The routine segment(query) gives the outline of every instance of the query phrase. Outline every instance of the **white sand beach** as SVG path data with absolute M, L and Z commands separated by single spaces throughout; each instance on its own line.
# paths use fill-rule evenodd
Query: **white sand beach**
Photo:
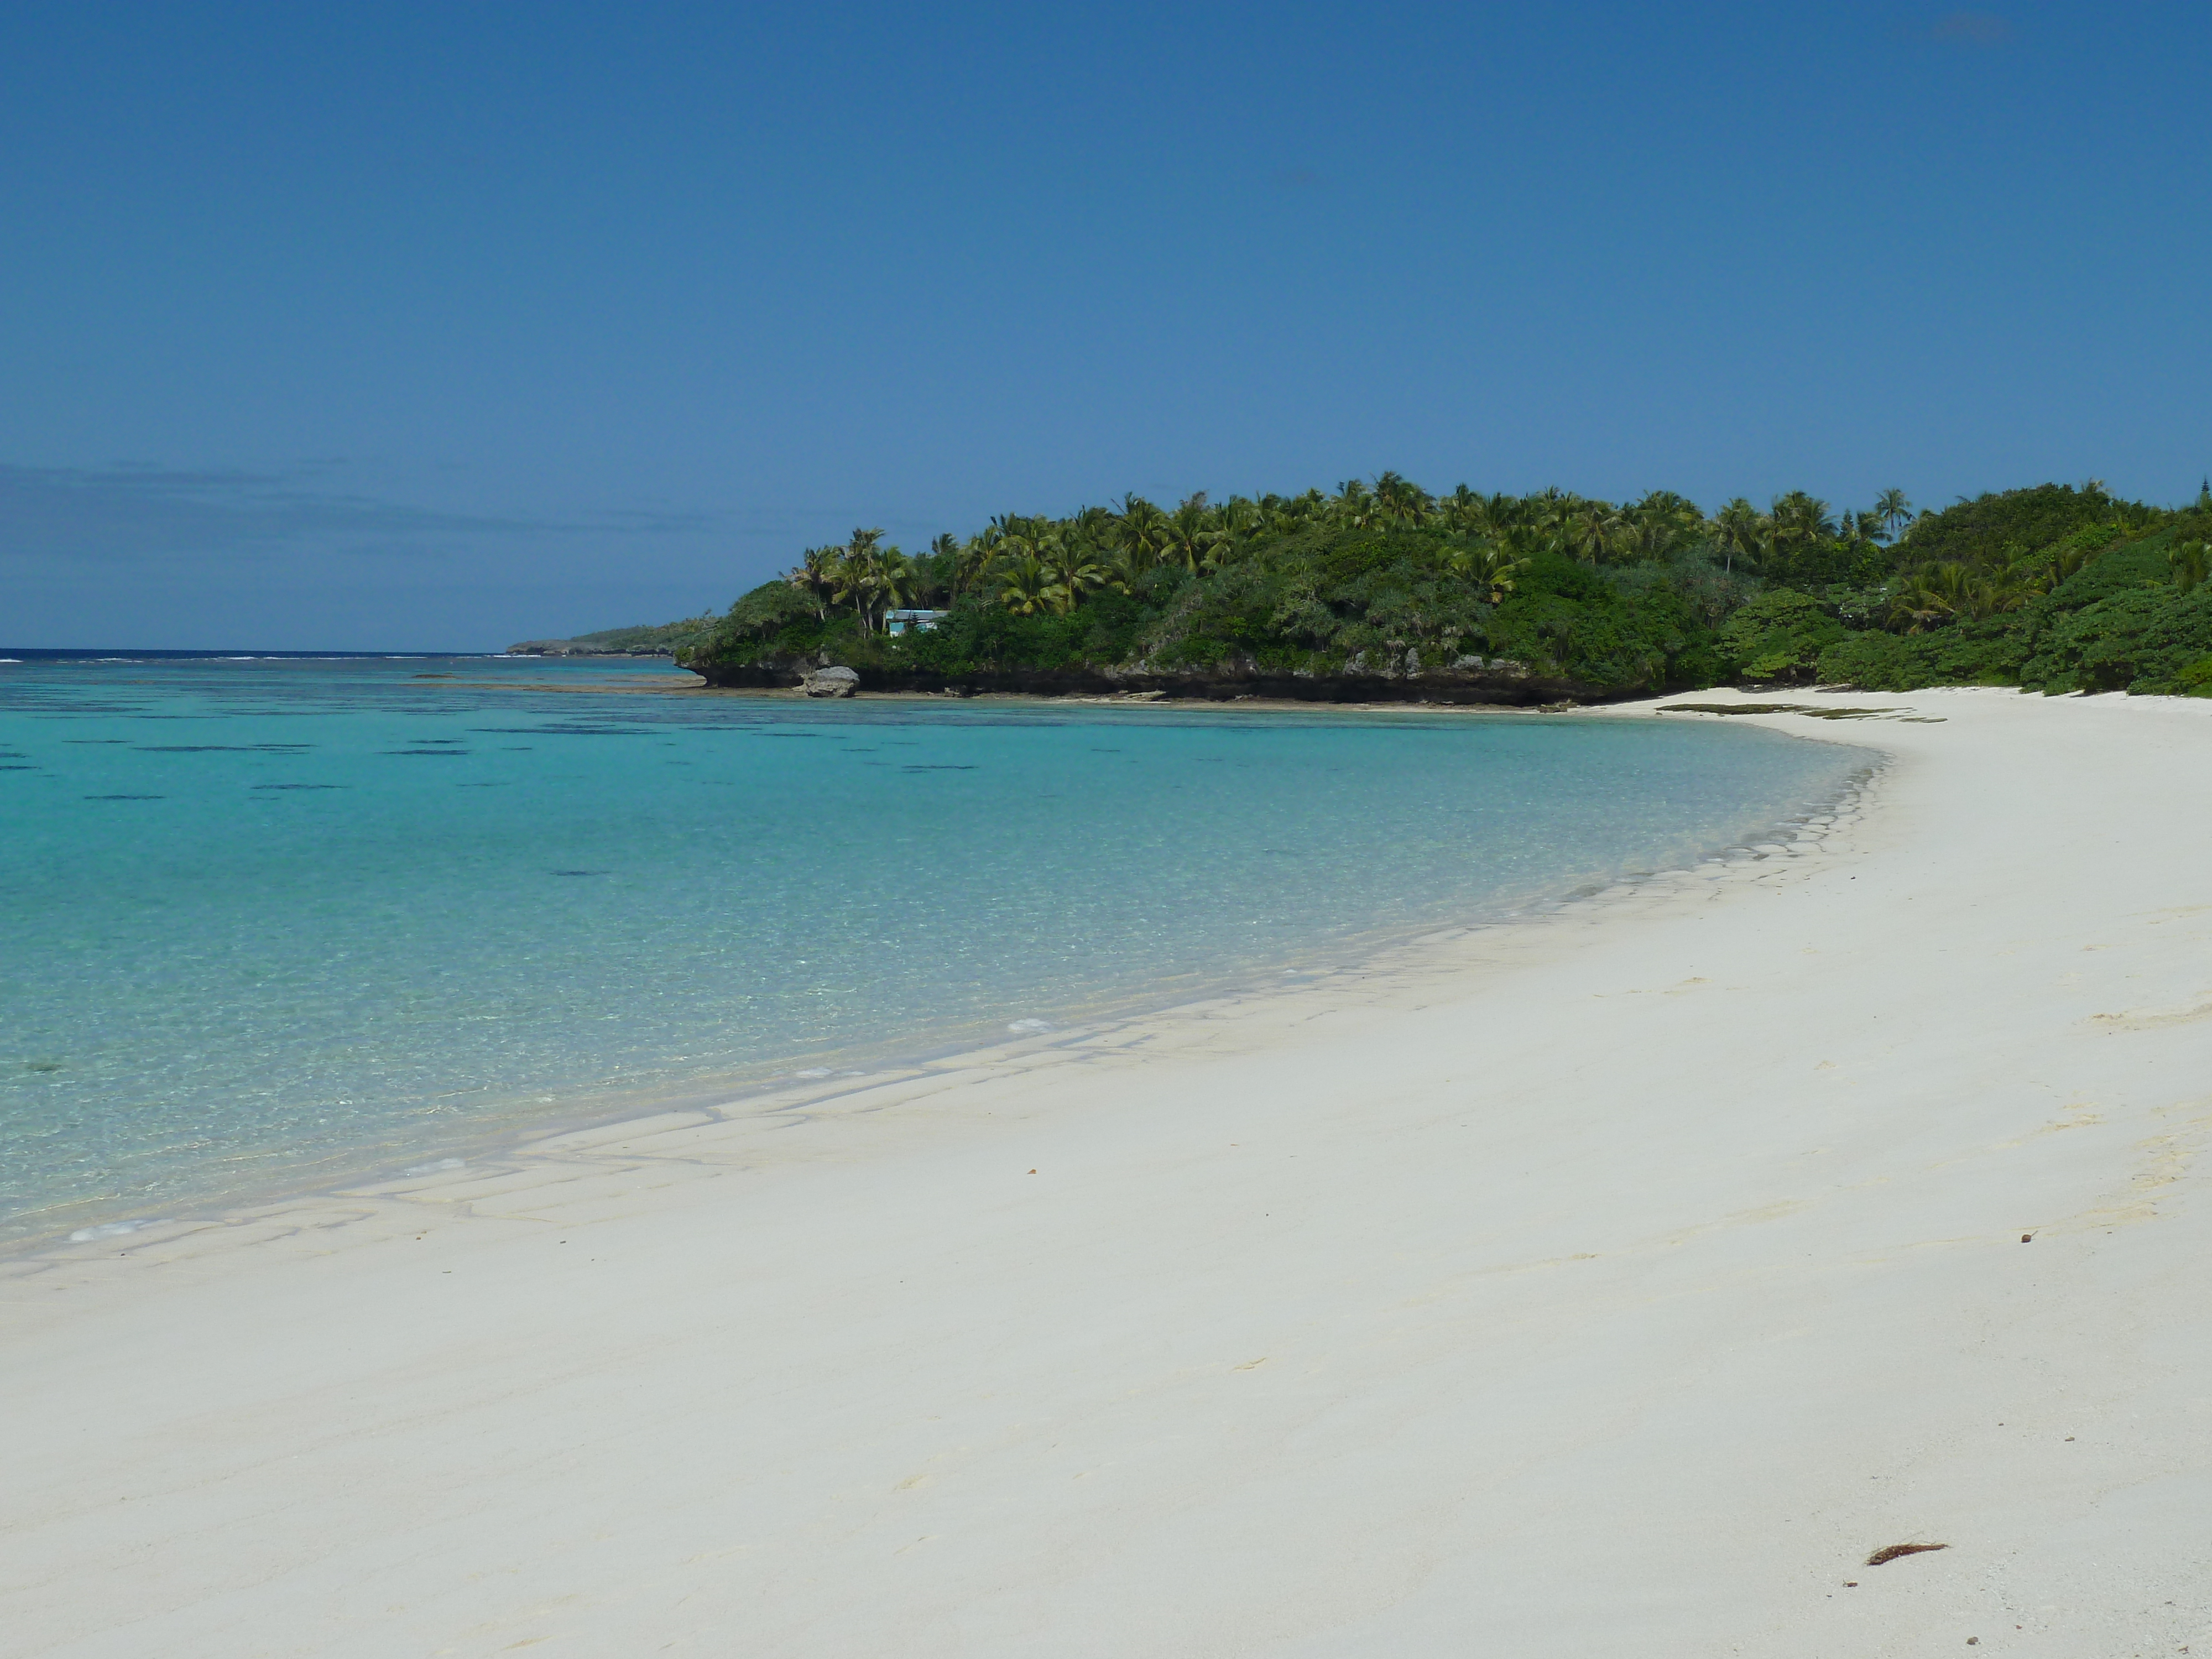
M 1088 1034 L 1054 1033 L 888 1082 L 568 1133 L 456 1170 L 0 1261 L 0 1654 L 75 1659 L 396 1656 L 1574 1656 L 2168 1655 L 2212 1643 L 2212 1209 L 2197 1161 L 2212 1128 L 2212 703 L 1965 690 L 1794 700 L 1893 711 L 1878 720 L 1739 716 L 1893 757 L 1855 811 L 1792 847 L 1613 891 L 1538 921 L 1429 940 L 1377 966 Z M 1869 1567 L 1870 1552 L 1905 1542 L 1948 1546 Z

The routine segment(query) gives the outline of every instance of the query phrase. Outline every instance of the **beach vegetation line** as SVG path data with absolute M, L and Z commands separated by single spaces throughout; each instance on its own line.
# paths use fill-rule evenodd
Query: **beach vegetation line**
M 1759 507 L 1740 496 L 1710 512 L 1669 491 L 1619 504 L 1554 489 L 1520 496 L 1459 489 L 1440 496 L 1390 472 L 1292 496 L 1189 496 L 1170 509 L 1133 495 L 1064 517 L 1004 514 L 965 538 L 945 533 L 914 555 L 863 528 L 842 544 L 805 550 L 787 574 L 744 594 L 720 619 L 686 623 L 678 660 L 724 684 L 829 662 L 854 668 L 867 686 L 987 681 L 993 676 L 1250 676 L 1286 682 L 1522 684 L 1583 699 L 1714 686 L 1834 684 L 1891 692 L 1947 683 L 2212 696 L 2212 487 L 2175 508 L 2118 499 L 2096 480 L 1986 494 L 1923 514 L 1896 489 L 1852 511 L 1792 490 Z M 892 633 L 885 618 L 924 606 L 929 625 Z

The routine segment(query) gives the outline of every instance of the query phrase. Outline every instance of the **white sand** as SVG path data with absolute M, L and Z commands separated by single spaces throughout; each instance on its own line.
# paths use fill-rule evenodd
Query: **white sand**
M 2194 1161 L 2212 1130 L 2212 704 L 1951 692 L 1815 701 L 1908 707 L 1942 723 L 1772 724 L 1895 754 L 1863 815 L 1824 846 L 1410 951 L 1391 969 L 1156 1020 L 1067 1048 L 1058 1037 L 773 1118 L 690 1115 L 570 1137 L 513 1159 L 191 1230 L 167 1226 L 11 1263 L 0 1376 L 0 1650 L 10 1656 L 823 1655 L 1825 1656 L 2212 1652 L 2212 1217 Z M 1870 1549 L 1910 1540 L 1951 1548 L 1866 1568 Z

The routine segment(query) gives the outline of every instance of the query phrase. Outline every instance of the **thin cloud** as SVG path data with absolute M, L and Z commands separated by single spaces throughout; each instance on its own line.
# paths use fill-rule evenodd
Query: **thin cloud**
M 623 510 L 556 519 L 447 511 L 311 486 L 308 479 L 325 467 L 309 466 L 290 475 L 219 470 L 174 470 L 135 465 L 101 469 L 23 467 L 0 464 L 0 559 L 160 562 L 177 557 L 254 559 L 309 548 L 360 554 L 434 555 L 462 540 L 599 534 L 625 536 L 694 533 L 712 527 L 711 514 Z

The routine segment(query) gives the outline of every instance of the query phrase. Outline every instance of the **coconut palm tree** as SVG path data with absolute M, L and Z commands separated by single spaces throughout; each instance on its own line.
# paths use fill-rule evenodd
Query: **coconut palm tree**
M 2172 586 L 2180 592 L 2189 593 L 2207 580 L 2208 574 L 2212 574 L 2212 547 L 2201 539 L 2179 543 L 2169 550 L 2168 558 Z
M 1734 558 L 1744 556 L 1748 568 L 1755 569 L 1766 543 L 1766 522 L 1747 500 L 1739 495 L 1726 504 L 1715 516 L 1709 527 L 1714 544 L 1723 552 L 1724 573 L 1732 574 Z
M 1827 503 L 1802 490 L 1795 490 L 1773 497 L 1765 524 L 1765 556 L 1774 572 L 1787 573 L 1798 558 L 1818 544 L 1834 540 L 1838 533 Z
M 997 561 L 1003 542 L 1003 534 L 995 525 L 990 525 L 962 544 L 955 567 L 955 594 L 968 592 L 984 580 L 989 569 Z
M 1103 568 L 1103 585 L 1125 595 L 1133 593 L 1147 568 L 1139 564 L 1135 554 L 1126 545 L 1115 549 L 1107 559 Z
M 1905 579 L 1888 599 L 1885 609 L 1887 623 L 1909 634 L 1919 634 L 1958 617 L 1966 599 L 1967 576 L 1964 567 L 1954 562 L 1923 568 Z
M 1387 471 L 1379 475 L 1374 486 L 1373 499 L 1376 514 L 1383 521 L 1404 525 L 1417 525 L 1427 516 L 1433 501 L 1427 493 L 1393 471 Z
M 1130 556 L 1140 574 L 1157 562 L 1167 541 L 1167 517 L 1157 505 L 1132 493 L 1124 495 L 1121 510 L 1116 514 L 1114 539 Z
M 1042 561 L 1034 554 L 1026 552 L 1002 562 L 999 571 L 1000 600 L 1007 609 L 1021 615 L 1031 615 L 1051 605 L 1052 575 Z
M 1327 521 L 1329 513 L 1329 500 L 1317 489 L 1309 489 L 1296 496 L 1285 499 L 1272 496 L 1264 498 L 1269 507 L 1269 528 L 1284 531 Z
M 1594 566 L 1606 563 L 1617 554 L 1625 539 L 1626 521 L 1611 503 L 1598 500 L 1579 500 L 1559 520 L 1557 533 L 1561 550 Z
M 1458 534 L 1479 533 L 1480 527 L 1477 520 L 1485 499 L 1462 482 L 1449 496 L 1439 498 L 1436 503 L 1436 514 L 1444 527 Z
M 825 546 L 804 550 L 800 563 L 785 575 L 784 581 L 808 595 L 815 604 L 818 620 L 826 622 L 836 585 L 834 573 L 839 550 Z
M 1832 538 L 1837 532 L 1828 504 L 1802 490 L 1791 490 L 1773 499 L 1769 514 L 1778 530 L 1793 540 L 1802 541 Z
M 1510 531 L 1531 526 L 1534 517 L 1528 504 L 1519 498 L 1501 492 L 1475 496 L 1473 504 L 1466 508 L 1468 532 L 1496 540 Z
M 849 545 L 838 550 L 831 568 L 832 596 L 837 604 L 850 607 L 860 619 L 865 632 L 872 632 L 879 575 L 878 562 L 872 549 L 855 550 Z
M 1218 568 L 1235 561 L 1241 552 L 1264 529 L 1261 512 L 1256 502 L 1242 496 L 1232 496 L 1212 512 L 1211 529 L 1206 532 L 1206 548 L 1204 562 L 1207 568 Z
M 1379 514 L 1378 503 L 1362 480 L 1354 478 L 1340 483 L 1337 494 L 1328 501 L 1328 515 L 1331 521 L 1342 528 L 1366 528 L 1376 523 Z
M 1073 611 L 1085 593 L 1103 585 L 1108 572 L 1095 561 L 1092 549 L 1075 535 L 1064 533 L 1052 536 L 1041 562 L 1052 580 L 1043 597 L 1062 615 Z
M 1620 514 L 1621 526 L 1617 537 L 1617 548 L 1632 559 L 1662 561 L 1694 543 L 1704 533 L 1705 518 L 1695 504 L 1674 492 L 1660 490 L 1651 492 Z
M 1946 561 L 1918 570 L 1892 596 L 1887 607 L 1892 624 L 1903 620 L 1909 633 L 1919 633 L 1948 620 L 1970 621 L 2019 610 L 2034 593 L 2032 586 L 2004 574 L 1986 576 L 1963 562 Z
M 1213 544 L 1214 520 L 1207 507 L 1204 491 L 1188 497 L 1167 520 L 1161 554 L 1164 560 L 1181 564 L 1194 574 L 1200 567 Z
M 872 629 L 879 621 L 881 611 L 906 605 L 916 597 L 927 580 L 924 571 L 908 556 L 895 546 L 875 551 L 872 591 L 878 615 L 868 623 Z
M 1880 539 L 1892 539 L 1915 519 L 1912 505 L 1900 489 L 1891 488 L 1881 491 L 1875 500 L 1872 511 L 1872 517 L 1879 522 L 1884 533 Z
M 1528 557 L 1517 556 L 1514 548 L 1493 542 L 1455 548 L 1445 556 L 1445 566 L 1455 574 L 1485 592 L 1491 605 L 1500 604 L 1515 586 L 1515 578 L 1530 564 Z
M 1889 595 L 1883 606 L 1883 619 L 1888 627 L 1910 635 L 1917 635 L 1951 618 L 1953 612 L 1949 605 L 1934 589 L 1916 579 L 1908 579 Z

